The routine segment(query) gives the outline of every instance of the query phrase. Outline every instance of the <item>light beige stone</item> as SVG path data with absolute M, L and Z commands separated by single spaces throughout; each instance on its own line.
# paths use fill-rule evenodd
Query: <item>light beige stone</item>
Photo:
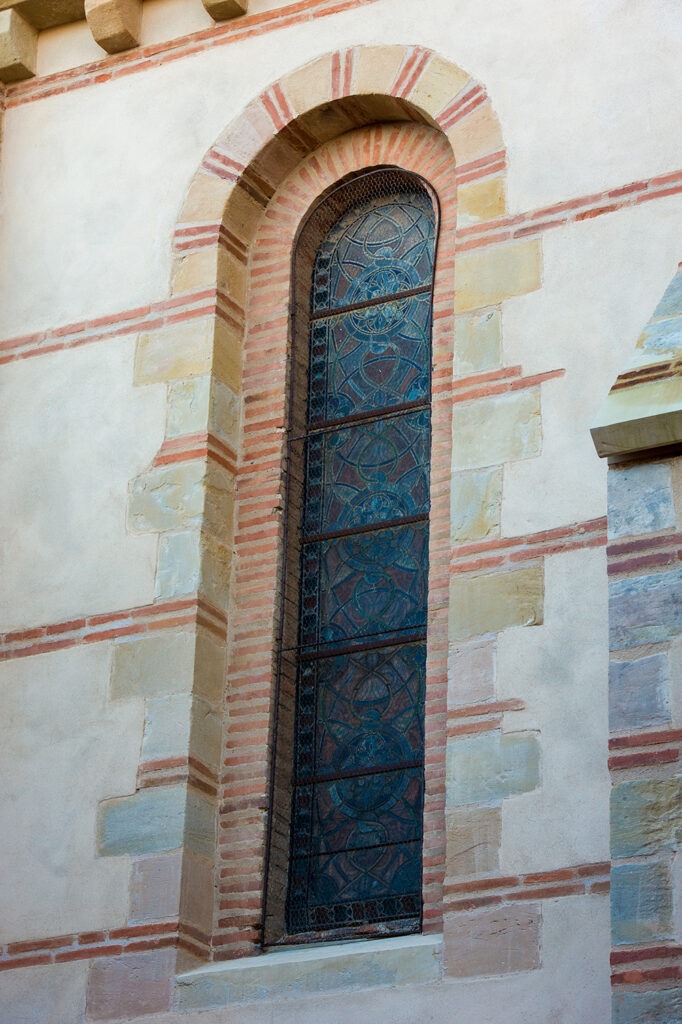
M 470 74 L 438 55 L 434 55 L 429 62 L 425 71 L 410 94 L 408 99 L 430 116 L 433 117 L 452 101 L 467 85 L 471 80 Z
M 213 366 L 215 378 L 230 387 L 234 393 L 239 393 L 241 386 L 243 330 L 218 319 L 215 323 L 215 344 Z
M 191 755 L 197 758 L 205 764 L 216 768 L 220 761 L 222 734 L 222 717 L 212 704 L 201 698 L 195 697 L 192 704 L 190 741 Z
M 173 266 L 172 281 L 172 291 L 174 295 L 216 287 L 218 276 L 218 262 L 217 255 L 219 251 L 217 245 L 210 245 L 185 255 L 176 256 Z
M 31 25 L 39 31 L 83 20 L 83 0 L 0 0 L 0 11 L 12 8 L 19 14 Z
M 178 914 L 182 858 L 181 851 L 172 851 L 154 856 L 149 856 L 133 861 L 131 873 L 130 895 L 131 899 L 130 924 L 152 921 L 166 920 Z
M 630 453 L 678 443 L 682 440 L 682 377 L 677 376 L 666 379 L 611 391 L 599 412 L 596 425 L 590 430 L 598 455 L 603 456 Z
M 173 463 L 156 467 L 134 479 L 131 484 L 128 506 L 128 523 L 131 530 L 138 533 L 185 529 L 189 527 L 199 527 L 203 519 L 206 491 L 204 480 L 205 465 L 203 460 L 193 460 L 188 462 Z
M 391 85 L 395 79 L 405 56 L 405 48 L 401 46 L 364 46 L 356 48 L 354 56 L 354 66 L 352 76 L 352 92 L 361 95 L 370 95 L 384 93 L 388 93 Z
M 497 632 L 511 626 L 541 625 L 543 621 L 544 573 L 542 564 L 537 563 L 524 568 L 478 576 L 469 575 L 455 577 L 450 583 L 450 636 L 452 640 L 461 640 L 476 636 Z
M 235 483 L 233 473 L 211 459 L 207 466 L 205 481 L 205 491 L 206 495 L 202 525 L 207 532 L 218 538 L 221 544 L 231 544 L 234 526 L 233 519 Z
M 501 806 L 470 808 L 446 812 L 446 878 L 457 879 L 499 873 L 499 855 L 501 839 Z
M 213 357 L 214 333 L 214 317 L 204 317 L 167 326 L 158 330 L 141 334 L 138 340 L 135 361 L 135 384 L 154 383 L 205 374 L 211 369 Z
M 540 968 L 540 945 L 541 911 L 538 904 L 522 904 L 467 912 L 459 912 L 446 915 L 444 923 L 445 975 L 458 978 L 496 975 Z
M 141 10 L 140 0 L 85 0 L 85 14 L 89 27 L 96 42 L 109 53 L 115 53 L 126 50 L 138 45 L 140 40 Z
M 489 100 L 468 115 L 455 123 L 446 133 L 447 137 L 451 144 L 458 164 L 467 163 L 499 151 L 505 147 L 499 123 Z
M 208 374 L 172 382 L 168 387 L 168 395 L 166 425 L 166 437 L 173 438 L 206 431 L 209 418 L 211 391 L 211 378 Z
M 455 312 L 463 312 L 497 304 L 506 298 L 527 293 L 539 288 L 541 284 L 541 243 L 538 238 L 523 241 L 500 244 L 463 252 L 458 256 L 455 281 Z
M 125 641 L 114 645 L 110 687 L 110 694 L 113 699 L 125 699 L 135 697 L 153 697 L 166 694 L 192 692 L 195 652 L 195 638 L 193 632 L 188 630 L 160 631 L 152 635 Z
M 498 367 L 501 360 L 501 317 L 499 309 L 487 309 L 480 312 L 461 314 L 456 318 L 455 329 L 454 372 L 455 376 L 462 376 Z
M 202 0 L 203 5 L 212 18 L 217 21 L 226 20 L 242 15 L 247 12 L 248 4 L 248 0 Z
M 229 595 L 232 547 L 230 542 L 233 531 L 232 523 L 230 520 L 229 529 L 225 531 L 224 539 L 220 540 L 210 534 L 202 533 L 201 542 L 202 555 L 201 560 L 201 592 L 212 605 L 221 608 L 226 607 Z M 233 506 L 233 499 L 231 494 L 225 497 L 226 513 L 232 514 Z
M 496 691 L 495 683 L 496 669 L 496 645 L 494 640 L 456 644 L 450 648 L 448 658 L 448 708 L 453 709 L 459 707 L 465 707 L 494 698 Z
M 15 10 L 9 9 L 0 12 L 0 82 L 9 83 L 32 77 L 36 72 L 37 44 L 37 30 Z
M 210 174 L 198 173 L 194 178 L 188 193 L 183 204 L 178 221 L 179 226 L 196 224 L 211 223 L 217 224 L 221 222 L 224 214 L 228 198 L 234 187 L 233 181 Z
M 165 533 L 159 538 L 156 579 L 155 584 L 155 598 L 160 599 L 167 599 L 197 592 L 200 584 L 201 564 L 201 539 L 199 530 L 186 530 L 177 532 Z
M 494 219 L 503 215 L 506 207 L 505 179 L 500 176 L 462 184 L 457 190 L 457 205 L 458 227 L 464 227 L 471 224 Z
M 541 452 L 540 388 L 528 389 L 457 404 L 453 407 L 453 469 L 468 468 L 480 468 L 531 457 Z
M 199 626 L 196 633 L 196 651 L 194 689 L 195 695 L 205 698 L 208 702 L 215 706 L 222 700 L 225 687 L 226 645 L 218 637 Z
M 318 103 L 331 94 L 331 53 L 324 56 L 286 76 L 282 81 L 281 85 L 290 102 L 293 111 L 299 115 L 308 111 L 311 107 L 311 97 L 315 97 Z
M 500 525 L 502 488 L 502 468 L 476 470 L 453 473 L 451 484 L 451 543 L 456 544 L 485 538 L 499 533 Z

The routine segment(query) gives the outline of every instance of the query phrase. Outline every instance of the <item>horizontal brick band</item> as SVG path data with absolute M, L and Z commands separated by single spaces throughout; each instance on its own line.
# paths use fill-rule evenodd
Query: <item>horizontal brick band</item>
M 559 378 L 565 376 L 565 369 L 558 369 L 524 377 L 521 373 L 521 367 L 511 367 L 503 370 L 471 375 L 465 378 L 456 379 L 451 386 L 453 403 L 464 402 L 484 397 L 488 397 L 536 386 L 548 380 Z
M 673 959 L 682 957 L 682 945 L 675 943 L 662 945 L 637 947 L 625 949 L 620 949 L 612 951 L 610 958 L 611 965 L 614 966 L 631 963 L 638 963 L 644 961 Z
M 35 655 L 95 642 L 104 641 L 166 629 L 171 629 L 188 624 L 199 624 L 223 636 L 227 627 L 225 614 L 202 599 L 192 597 L 142 606 L 130 609 L 93 615 L 6 633 L 0 635 L 0 661 Z
M 655 382 L 661 380 L 666 380 L 672 377 L 682 376 L 682 360 L 669 360 L 634 369 L 620 374 L 612 386 L 611 391 L 616 391 L 642 384 Z
M 209 458 L 216 462 L 232 473 L 236 475 L 238 458 L 236 452 L 217 437 L 210 433 L 195 433 L 164 441 L 152 464 L 157 466 L 193 460 L 199 458 Z
M 525 901 L 555 898 L 571 895 L 602 894 L 609 891 L 610 862 L 601 862 L 515 876 L 505 876 L 475 879 L 463 882 L 446 882 L 444 889 L 445 911 L 468 910 L 501 904 L 510 901 Z
M 657 569 L 664 571 L 668 569 L 677 568 L 682 560 L 682 533 L 675 532 L 644 537 L 634 540 L 608 544 L 607 550 L 609 575 L 649 573 Z
M 156 949 L 175 946 L 178 940 L 178 921 L 172 920 L 164 922 L 142 925 L 133 925 L 121 928 L 56 936 L 49 938 L 11 942 L 0 948 L 0 971 L 102 957 L 110 957 Z
M 460 573 L 508 567 L 517 563 L 567 551 L 606 545 L 606 518 L 598 519 L 512 538 L 498 538 L 459 545 L 453 551 L 451 559 L 451 571 Z
M 138 767 L 137 784 L 138 789 L 172 785 L 185 782 L 210 796 L 216 796 L 217 790 L 216 771 L 198 759 L 192 756 L 188 757 L 169 758 L 152 762 L 144 762 Z
M 682 980 L 682 964 L 673 964 L 643 969 L 634 969 L 622 972 L 614 972 L 611 977 L 612 986 L 629 985 L 641 985 L 651 983 Z

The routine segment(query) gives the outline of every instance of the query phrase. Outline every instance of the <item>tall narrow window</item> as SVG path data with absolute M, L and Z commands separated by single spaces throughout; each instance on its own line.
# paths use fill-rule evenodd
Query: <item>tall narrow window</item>
M 287 747 L 285 768 L 278 750 L 279 779 L 285 778 L 288 827 L 273 830 L 287 833 L 288 857 L 283 929 L 288 938 L 410 932 L 420 929 L 428 550 L 431 334 L 436 219 L 432 199 L 418 178 L 396 171 L 371 172 L 341 187 L 319 205 L 299 235 L 295 272 L 298 349 L 294 343 L 289 469 L 291 479 L 280 687 L 290 688 L 290 701 L 280 695 L 279 715 L 292 718 L 290 729 L 279 728 L 279 743 Z

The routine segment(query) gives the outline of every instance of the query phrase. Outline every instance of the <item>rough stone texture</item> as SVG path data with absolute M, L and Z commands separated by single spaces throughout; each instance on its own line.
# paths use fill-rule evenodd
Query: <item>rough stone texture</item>
M 224 964 L 217 964 L 180 976 L 175 1005 L 184 1010 L 277 998 L 284 999 L 299 995 L 409 984 L 421 984 L 439 979 L 440 973 L 441 940 L 437 937 L 410 936 L 399 939 L 374 940 L 360 943 L 298 948 L 286 951 L 276 951 L 255 959 L 243 959 Z
M 222 732 L 222 719 L 217 710 L 209 703 L 195 696 L 192 707 L 191 751 L 193 756 L 210 766 L 215 766 L 219 763 Z M 197 670 L 201 672 L 201 665 Z
M 682 777 L 667 779 L 647 779 L 628 781 L 614 786 L 611 798 L 611 844 L 612 856 L 622 858 L 648 855 L 666 849 L 675 849 L 682 837 Z
M 481 312 L 462 314 L 456 318 L 455 341 L 453 364 L 455 376 L 462 376 L 495 368 L 500 365 L 501 355 L 501 316 L 499 310 L 487 309 Z
M 107 959 L 95 960 L 91 965 L 88 981 L 87 998 L 87 1017 L 93 1020 L 111 1020 L 153 1013 L 170 1009 L 173 987 L 173 973 L 175 961 L 175 951 L 170 948 Z
M 611 662 L 609 669 L 609 727 L 612 732 L 622 732 L 647 726 L 663 724 L 670 721 L 671 716 L 669 686 L 670 682 L 670 671 L 667 655 L 656 655 L 629 662 Z
M 31 77 L 36 73 L 37 39 L 37 31 L 15 10 L 0 11 L 0 81 L 9 83 Z
M 142 746 L 141 761 L 147 762 L 185 755 L 186 757 L 189 744 L 191 697 L 190 693 L 181 693 L 148 698 L 145 703 L 145 727 Z
M 209 374 L 182 380 L 173 381 L 168 387 L 168 398 L 166 432 L 169 439 L 206 430 L 208 424 L 211 392 L 211 379 Z
M 186 789 L 184 784 L 143 789 L 130 796 L 103 801 L 98 808 L 98 822 L 99 852 L 101 856 L 139 855 L 177 849 L 183 845 L 186 801 Z
M 172 325 L 150 332 L 141 334 L 138 340 L 135 363 L 135 383 L 148 384 L 204 375 L 210 371 L 213 358 L 214 324 L 211 318 L 191 320 Z
M 461 640 L 498 631 L 511 626 L 540 625 L 543 620 L 544 577 L 542 564 L 534 564 L 526 568 L 479 576 L 468 575 L 455 578 L 451 581 L 449 619 L 451 640 Z
M 195 654 L 195 637 L 191 631 L 163 632 L 115 644 L 112 663 L 111 698 L 150 697 L 173 693 L 191 692 Z
M 464 312 L 497 304 L 507 298 L 532 291 L 540 287 L 542 254 L 540 240 L 535 239 L 484 248 L 463 253 L 458 256 L 456 274 L 456 293 L 455 304 L 457 312 Z M 454 152 L 461 158 L 456 147 Z
M 639 992 L 615 991 L 613 997 L 613 1011 L 612 1024 L 678 1024 L 682 1017 L 682 988 L 676 988 L 650 992 Z
M 540 968 L 540 942 L 541 914 L 540 905 L 527 904 L 451 914 L 446 915 L 444 923 L 444 935 L 446 956 L 445 976 L 460 978 L 503 974 Z
M 155 594 L 156 599 L 166 599 L 196 592 L 199 588 L 201 573 L 201 533 L 197 530 L 188 530 L 184 531 L 163 533 L 159 539 L 159 544 Z
M 191 526 L 200 526 L 206 494 L 204 485 L 205 467 L 203 460 L 198 459 L 190 461 L 155 467 L 135 479 L 131 484 L 128 514 L 131 529 L 138 532 L 178 530 Z
M 208 13 L 217 21 L 226 20 L 246 13 L 248 6 L 248 0 L 201 0 Z
M 472 804 L 498 803 L 510 795 L 528 792 L 536 788 L 540 781 L 540 748 L 538 737 L 533 734 L 502 734 L 498 731 L 448 741 L 447 747 L 446 774 L 446 802 L 448 807 Z
M 184 847 L 202 857 L 208 859 L 214 857 L 215 847 L 215 801 L 190 785 L 187 791 L 187 796 Z
M 620 469 L 616 466 L 610 467 L 608 474 L 608 531 L 611 538 L 659 531 L 675 525 L 675 511 L 671 483 L 671 466 L 665 463 L 645 463 L 625 469 Z
M 496 648 L 495 641 L 489 640 L 459 644 L 451 647 L 448 658 L 448 707 L 466 706 L 488 700 L 495 695 L 495 662 Z
M 466 469 L 483 468 L 538 455 L 541 447 L 540 388 L 531 388 L 509 394 L 459 403 L 453 409 L 453 469 Z
M 130 912 L 129 921 L 132 924 L 167 920 L 178 915 L 182 861 L 182 855 L 178 850 L 170 853 L 146 856 L 134 861 L 131 870 L 130 901 Z
M 613 867 L 611 873 L 612 940 L 614 944 L 643 943 L 673 938 L 671 881 L 668 865 L 662 862 L 617 865 Z
M 451 878 L 479 877 L 488 874 L 496 874 L 499 870 L 499 853 L 501 838 L 501 809 L 497 807 L 469 808 L 446 813 L 446 877 Z
M 458 187 L 458 225 L 463 226 L 497 218 L 503 214 L 506 206 L 505 183 L 503 178 L 497 177 L 478 182 L 466 183 Z
M 453 474 L 451 486 L 451 540 L 453 544 L 485 538 L 493 534 L 498 534 L 500 527 L 502 488 L 502 469 L 465 471 Z
M 627 647 L 665 641 L 682 632 L 682 570 L 616 581 L 610 585 L 610 597 L 609 616 L 611 649 L 616 650 Z
M 109 53 L 116 53 L 138 45 L 140 38 L 141 16 L 141 0 L 85 0 L 85 14 L 89 27 L 96 42 Z

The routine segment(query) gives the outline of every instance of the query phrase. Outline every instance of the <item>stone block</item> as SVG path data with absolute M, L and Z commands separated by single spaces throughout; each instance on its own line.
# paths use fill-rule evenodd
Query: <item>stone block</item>
M 609 669 L 609 727 L 612 732 L 624 732 L 646 726 L 657 725 L 669 722 L 671 718 L 669 687 L 670 675 L 667 655 L 655 655 L 630 662 L 611 662 Z
M 611 904 L 612 940 L 614 945 L 650 942 L 673 938 L 671 880 L 667 864 L 661 862 L 618 865 L 611 869 Z
M 204 317 L 174 324 L 139 335 L 135 359 L 135 383 L 141 385 L 175 380 L 210 373 L 213 361 L 214 339 L 214 317 Z
M 171 1007 L 174 977 L 175 953 L 174 949 L 162 949 L 113 958 L 96 960 L 91 963 L 88 981 L 86 1006 L 88 1020 L 113 1020 L 166 1011 Z
M 218 766 L 220 759 L 222 732 L 222 718 L 218 711 L 206 701 L 200 698 L 195 698 L 192 707 L 191 741 L 191 755 L 209 766 Z
M 192 697 L 190 693 L 180 693 L 149 698 L 145 703 L 145 723 L 141 758 L 142 762 L 156 761 L 174 757 L 187 756 L 189 748 Z
M 216 806 L 213 799 L 189 785 L 187 792 L 187 803 L 185 827 L 185 839 L 184 844 L 186 849 L 208 860 L 215 855 Z
M 540 747 L 537 735 L 530 733 L 516 733 L 504 734 L 496 731 L 467 736 L 449 741 L 446 750 L 446 805 L 451 808 L 473 804 L 497 804 L 511 795 L 529 792 L 537 788 L 540 782 Z
M 613 787 L 611 795 L 611 853 L 614 858 L 622 858 L 649 855 L 665 849 L 674 850 L 682 840 L 682 777 L 665 779 L 641 779 L 624 782 Z
M 637 342 L 638 348 L 656 354 L 659 360 L 666 356 L 674 358 L 682 351 L 682 316 L 677 316 L 649 323 L 644 329 Z
M 211 933 L 213 926 L 213 914 L 216 900 L 214 863 L 213 859 L 205 859 L 185 850 L 183 861 L 181 895 L 181 915 L 183 922 L 192 925 L 204 934 Z
M 608 530 L 610 538 L 660 531 L 675 525 L 675 510 L 673 497 L 670 465 L 665 463 L 644 463 L 624 469 L 610 467 L 608 474 Z
M 453 708 L 466 706 L 494 698 L 496 691 L 495 681 L 496 675 L 496 645 L 494 640 L 458 644 L 451 647 L 448 656 L 448 707 Z
M 248 0 L 202 0 L 204 7 L 214 20 L 218 21 L 227 20 L 245 14 L 248 8 Z
M 435 53 L 431 58 L 426 68 L 409 95 L 409 100 L 433 118 L 452 102 L 457 95 L 471 82 L 470 74 Z M 460 201 L 458 192 L 458 206 Z
M 610 584 L 609 621 L 611 650 L 666 641 L 682 632 L 682 570 L 614 581 Z
M 139 855 L 177 849 L 183 845 L 186 801 L 186 788 L 183 784 L 142 789 L 130 796 L 101 801 L 98 810 L 98 824 L 99 852 L 101 856 Z
M 243 329 L 222 320 L 217 320 L 215 326 L 214 371 L 214 377 L 230 388 L 235 393 L 239 393 L 241 386 Z
M 457 191 L 457 213 L 458 227 L 463 227 L 483 221 L 493 220 L 503 215 L 506 207 L 505 179 L 501 177 L 494 177 L 480 181 L 476 181 L 462 184 Z
M 123 51 L 138 45 L 140 40 L 141 14 L 141 0 L 85 0 L 85 15 L 91 32 L 98 45 L 111 54 Z
M 0 11 L 0 82 L 9 83 L 35 76 L 36 71 L 37 47 L 37 30 L 14 9 Z
M 613 1009 L 612 1024 L 678 1024 L 682 1019 L 682 987 L 648 992 L 631 992 L 615 989 L 613 995 Z
M 540 964 L 541 909 L 536 903 L 491 909 L 445 914 L 444 925 L 445 977 L 467 978 L 505 974 L 538 969 Z
M 169 439 L 207 431 L 210 413 L 211 385 L 211 376 L 207 374 L 185 380 L 175 381 L 168 386 L 166 435 Z
M 663 296 L 659 302 L 654 312 L 652 319 L 656 320 L 671 316 L 682 314 L 682 271 L 679 270 L 668 286 Z
M 436 982 L 440 978 L 442 941 L 439 937 L 421 935 L 365 941 L 358 943 L 341 943 L 274 951 L 264 956 L 211 965 L 179 976 L 175 1008 L 185 1011 L 202 1008 L 268 1000 L 278 1000 L 335 991 L 355 991 L 378 987 Z
M 474 401 L 454 404 L 452 417 L 453 445 L 452 453 L 453 469 L 468 469 L 489 467 L 538 455 L 541 449 L 540 389 L 536 387 L 502 395 L 479 398 Z
M 362 46 L 355 49 L 352 77 L 352 92 L 361 95 L 385 94 L 390 88 L 390 84 L 395 81 L 405 56 L 405 47 L 397 45 L 392 46 Z
M 195 659 L 195 636 L 190 630 L 157 632 L 152 635 L 117 643 L 114 647 L 110 691 L 112 699 L 150 697 L 173 693 L 188 693 L 192 691 Z
M 446 878 L 453 879 L 475 877 L 499 873 L 499 855 L 501 839 L 501 807 L 476 807 L 446 813 Z
M 155 593 L 156 599 L 165 599 L 197 592 L 200 585 L 202 548 L 200 531 L 196 530 L 188 530 L 183 532 L 163 533 L 159 540 Z
M 195 667 L 194 690 L 196 696 L 205 698 L 209 702 L 218 707 L 223 698 L 225 685 L 226 642 L 198 626 L 196 638 L 196 662 Z
M 601 456 L 631 453 L 679 443 L 682 439 L 682 395 L 677 375 L 611 391 L 598 412 L 596 424 L 590 430 L 597 452 Z
M 454 578 L 450 583 L 449 634 L 453 642 L 500 631 L 511 626 L 540 625 L 543 621 L 544 574 L 542 564 L 535 564 L 525 568 L 479 576 L 467 575 Z
M 451 481 L 451 541 L 453 545 L 481 539 L 498 534 L 500 529 L 502 489 L 502 469 L 498 467 L 493 469 L 478 470 L 453 473 Z
M 222 542 L 231 544 L 234 526 L 233 517 L 235 481 L 233 474 L 222 466 L 211 460 L 206 467 L 204 516 L 202 527 Z
M 500 311 L 496 309 L 488 309 L 482 312 L 468 313 L 457 316 L 455 323 L 454 376 L 462 376 L 499 367 L 501 360 L 501 318 Z
M 504 142 L 498 120 L 489 100 L 455 123 L 446 133 L 455 155 L 456 161 L 459 165 L 473 161 L 492 154 L 504 149 Z
M 150 921 L 163 921 L 177 916 L 179 908 L 182 856 L 180 850 L 169 853 L 143 857 L 133 862 L 131 874 L 130 895 L 130 923 L 135 924 Z
M 189 461 L 157 466 L 135 478 L 130 485 L 128 509 L 129 528 L 135 532 L 152 532 L 200 527 L 203 518 L 206 494 L 204 477 L 207 471 L 203 458 Z
M 311 96 L 324 97 L 329 91 L 332 75 L 331 66 L 332 62 L 331 53 L 325 55 L 305 65 L 286 76 L 281 84 L 290 106 L 294 113 L 298 115 L 305 113 L 311 108 Z
M 210 407 L 209 430 L 237 450 L 240 442 L 240 426 L 241 402 L 237 394 L 230 388 L 218 380 L 214 380 L 212 385 Z
M 525 294 L 541 287 L 541 271 L 542 253 L 540 241 L 535 239 L 519 242 L 506 243 L 463 252 L 458 257 L 456 271 L 455 311 L 459 313 L 495 305 L 512 296 Z

